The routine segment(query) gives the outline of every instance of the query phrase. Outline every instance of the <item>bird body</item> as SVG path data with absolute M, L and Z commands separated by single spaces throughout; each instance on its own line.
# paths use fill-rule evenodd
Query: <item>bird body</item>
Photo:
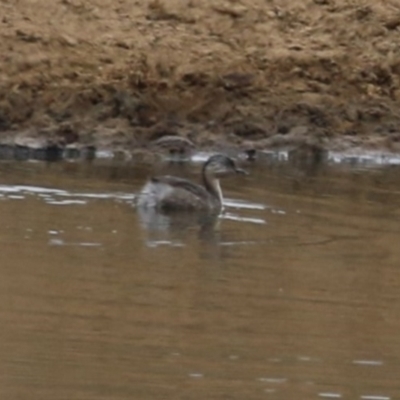
M 138 207 L 153 207 L 165 211 L 170 211 L 215 210 L 222 209 L 223 197 L 219 179 L 223 176 L 234 173 L 246 173 L 245 171 L 237 167 L 234 161 L 229 157 L 222 155 L 214 155 L 207 160 L 202 169 L 202 181 L 203 185 L 196 184 L 186 179 L 173 176 L 163 176 L 151 178 L 142 189 L 138 202 Z

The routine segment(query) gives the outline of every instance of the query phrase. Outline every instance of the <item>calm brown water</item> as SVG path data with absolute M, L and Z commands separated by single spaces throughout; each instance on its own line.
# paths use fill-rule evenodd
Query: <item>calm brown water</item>
M 250 177 L 226 181 L 223 186 L 228 205 L 220 219 L 200 222 L 194 218 L 169 219 L 158 215 L 142 215 L 132 206 L 133 197 L 149 172 L 147 168 L 118 165 L 11 163 L 0 166 L 0 399 L 203 399 L 349 399 L 384 400 L 400 398 L 400 208 L 399 169 L 394 167 L 360 171 L 335 167 L 307 174 L 284 165 L 252 167 Z M 182 171 L 175 167 L 173 173 L 191 174 L 189 166 Z

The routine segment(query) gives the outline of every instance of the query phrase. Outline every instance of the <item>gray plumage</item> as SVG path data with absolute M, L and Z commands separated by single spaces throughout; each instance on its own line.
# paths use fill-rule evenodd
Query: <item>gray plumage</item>
M 170 211 L 213 210 L 221 209 L 223 200 L 222 193 L 219 182 L 219 178 L 233 173 L 246 173 L 245 171 L 237 167 L 234 161 L 229 157 L 222 155 L 214 155 L 207 160 L 202 169 L 202 176 L 203 186 L 182 178 L 171 176 L 166 176 L 154 177 L 149 180 L 141 191 L 138 201 L 138 207 L 153 207 L 165 211 Z

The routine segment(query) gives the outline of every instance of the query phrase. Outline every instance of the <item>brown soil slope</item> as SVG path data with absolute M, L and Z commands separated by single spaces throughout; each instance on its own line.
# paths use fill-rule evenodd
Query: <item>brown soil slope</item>
M 336 143 L 396 146 L 400 138 L 400 3 L 396 0 L 214 0 L 153 0 L 149 1 L 111 0 L 0 0 L 0 140 L 12 140 L 16 137 L 62 137 L 69 142 L 77 141 L 133 148 L 165 134 L 177 134 L 188 136 L 201 145 L 218 141 L 235 143 L 250 142 L 259 147 L 279 144 L 305 137 Z

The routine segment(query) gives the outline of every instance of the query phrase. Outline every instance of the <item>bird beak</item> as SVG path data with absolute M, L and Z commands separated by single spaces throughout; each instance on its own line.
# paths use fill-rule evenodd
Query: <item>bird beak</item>
M 249 173 L 245 170 L 240 168 L 236 168 L 236 173 L 245 175 L 249 175 Z

